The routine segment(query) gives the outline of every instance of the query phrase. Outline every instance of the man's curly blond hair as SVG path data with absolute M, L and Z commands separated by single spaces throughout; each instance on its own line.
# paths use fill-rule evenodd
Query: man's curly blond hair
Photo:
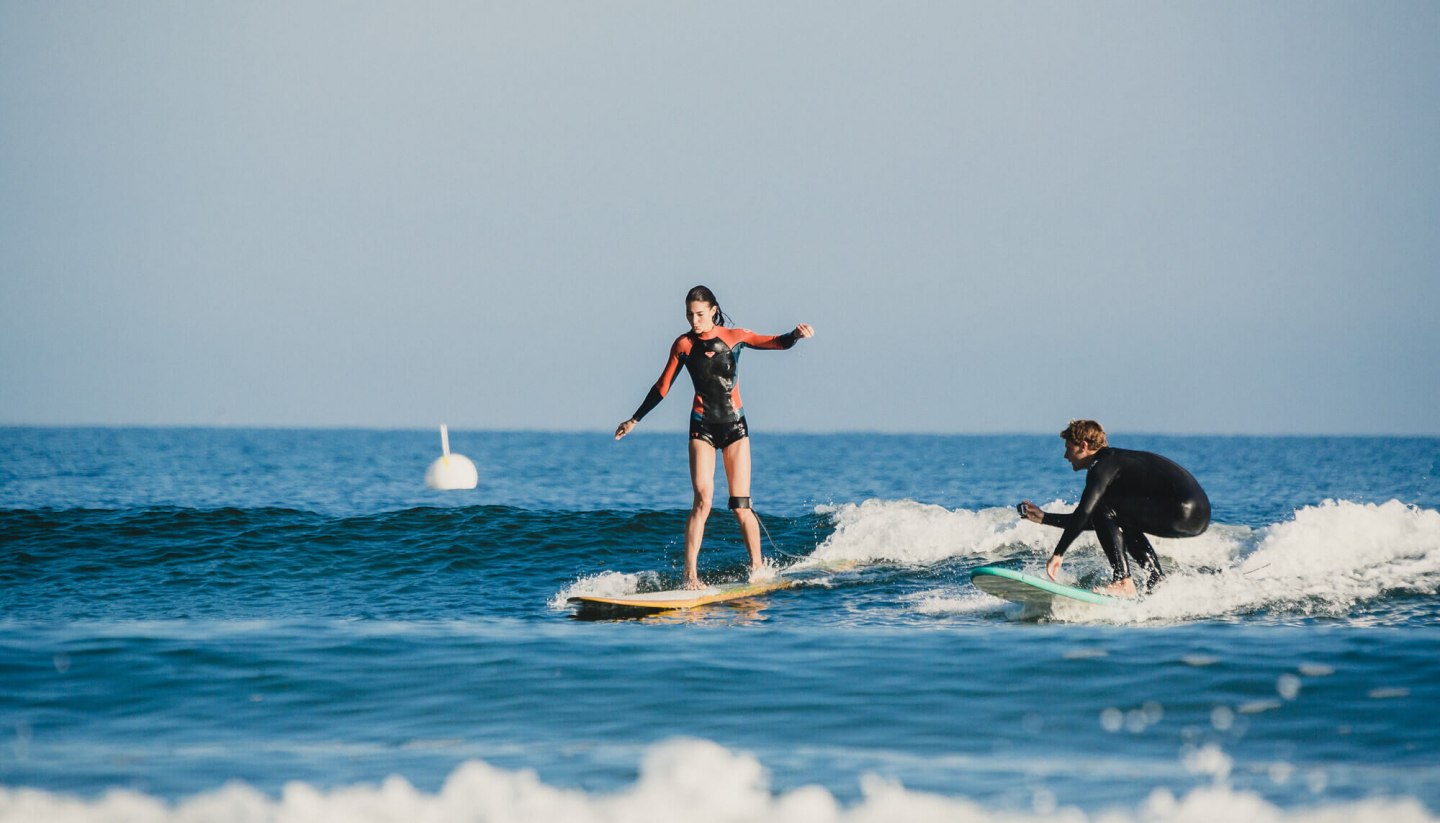
M 1107 436 L 1102 426 L 1094 420 L 1080 419 L 1078 420 L 1071 420 L 1067 426 L 1059 435 L 1067 441 L 1082 444 L 1087 444 L 1093 448 L 1104 448 L 1108 446 Z

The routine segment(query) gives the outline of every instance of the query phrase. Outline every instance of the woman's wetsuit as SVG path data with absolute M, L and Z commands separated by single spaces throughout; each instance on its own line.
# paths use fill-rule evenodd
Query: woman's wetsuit
M 665 397 L 677 377 L 682 363 L 690 374 L 695 390 L 691 419 L 690 438 L 702 440 L 720 450 L 748 435 L 738 385 L 738 361 L 741 350 L 747 347 L 780 351 L 793 347 L 798 339 L 794 332 L 773 336 L 763 336 L 746 329 L 737 329 L 716 325 L 704 338 L 692 331 L 682 335 L 673 342 L 664 371 L 633 416 L 638 422 Z
M 1114 581 L 1131 576 L 1126 554 L 1135 560 L 1146 574 L 1145 588 L 1153 587 L 1164 575 L 1156 553 L 1145 535 L 1169 538 L 1198 536 L 1210 525 L 1210 504 L 1206 493 L 1187 470 L 1165 457 L 1148 452 L 1103 447 L 1088 470 L 1083 495 L 1072 514 L 1044 514 L 1043 524 L 1065 528 L 1053 554 L 1061 556 L 1082 531 L 1093 529 L 1111 565 Z

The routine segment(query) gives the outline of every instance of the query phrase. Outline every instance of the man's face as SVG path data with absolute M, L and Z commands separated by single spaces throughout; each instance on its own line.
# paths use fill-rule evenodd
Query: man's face
M 1073 471 L 1079 471 L 1088 468 L 1097 453 L 1098 449 L 1091 447 L 1088 443 L 1066 440 L 1064 457 L 1071 465 Z

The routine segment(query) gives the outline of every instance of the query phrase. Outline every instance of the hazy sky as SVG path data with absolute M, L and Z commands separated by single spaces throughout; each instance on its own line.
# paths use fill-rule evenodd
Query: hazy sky
M 818 335 L 788 353 L 747 352 L 741 381 L 752 428 L 775 431 L 1055 432 L 1071 417 L 1096 417 L 1113 431 L 1192 433 L 1440 433 L 1440 2 L 971 3 L 401 2 L 0 2 L 0 424 L 192 424 L 610 430 L 639 404 L 684 324 L 682 298 L 692 284 L 710 284 L 737 325 L 775 334 L 809 321 Z M 641 430 L 678 430 L 689 411 L 686 377 Z

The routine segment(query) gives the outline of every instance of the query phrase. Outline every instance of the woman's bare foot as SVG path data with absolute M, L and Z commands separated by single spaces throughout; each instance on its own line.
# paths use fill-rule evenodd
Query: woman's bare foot
M 682 588 L 686 590 L 699 590 L 705 588 L 705 586 L 698 578 L 690 578 L 683 581 Z
M 1112 596 L 1133 598 L 1139 596 L 1132 578 L 1127 577 L 1121 580 L 1113 582 L 1105 586 L 1092 590 L 1096 592 Z

